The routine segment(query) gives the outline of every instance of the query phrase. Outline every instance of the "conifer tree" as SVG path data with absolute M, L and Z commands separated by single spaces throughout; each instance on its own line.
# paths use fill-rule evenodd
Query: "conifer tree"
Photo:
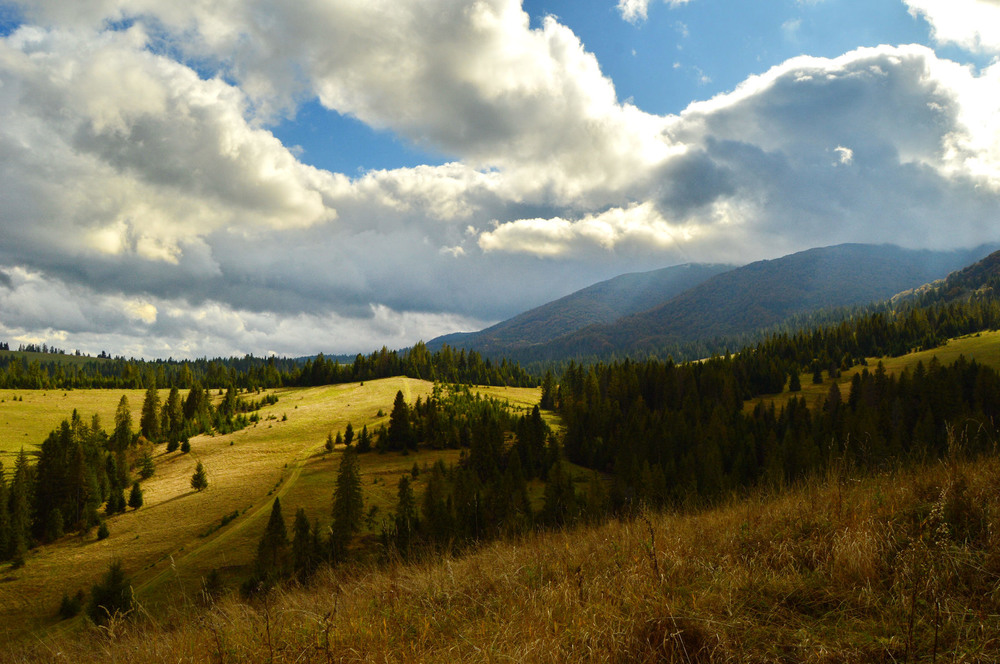
M 143 494 L 139 482 L 137 481 L 133 483 L 128 499 L 127 505 L 135 510 L 143 505 Z
M 355 435 L 354 430 L 352 424 L 348 422 L 345 429 L 344 436 L 344 444 L 348 446 L 352 444 Z
M 122 562 L 116 559 L 111 563 L 108 571 L 100 582 L 92 587 L 87 608 L 87 615 L 95 623 L 99 625 L 105 623 L 113 616 L 129 614 L 133 606 L 133 597 L 131 581 L 125 574 L 122 568 Z
M 9 495 L 2 462 L 0 462 L 0 561 L 6 560 L 10 554 L 10 545 L 11 537 L 9 503 Z
M 196 465 L 196 469 L 191 479 L 191 484 L 192 488 L 199 492 L 207 488 L 208 484 L 207 476 L 202 464 L 199 460 Z
M 258 546 L 256 562 L 257 573 L 262 578 L 275 578 L 281 576 L 284 572 L 287 564 L 288 546 L 288 540 L 286 526 L 283 518 L 279 499 L 275 498 L 269 520 Z
M 333 437 L 332 432 L 328 432 L 328 435 L 325 442 L 325 448 L 327 452 L 331 452 L 334 448 L 334 441 Z
M 30 543 L 31 514 L 30 509 L 30 497 L 31 471 L 28 465 L 28 459 L 22 447 L 16 461 L 10 491 L 10 556 L 15 566 L 23 565 Z
M 362 430 L 358 437 L 357 452 L 364 453 L 371 451 L 371 436 L 367 428 L 367 425 L 363 425 Z
M 397 551 L 404 555 L 408 554 L 417 526 L 417 514 L 415 497 L 408 477 L 404 474 L 398 483 L 397 498 L 397 506 L 395 518 L 395 543 Z
M 299 578 L 303 579 L 313 571 L 317 556 L 315 541 L 304 508 L 298 508 L 293 525 L 293 537 L 291 545 L 293 570 Z
M 127 398 L 124 394 L 120 400 L 116 410 L 115 421 L 115 429 L 111 439 L 111 446 L 114 451 L 123 450 L 128 447 L 131 442 L 133 437 L 131 411 Z
M 345 548 L 351 536 L 360 529 L 363 512 L 363 499 L 359 466 L 356 454 L 353 448 L 345 448 L 338 471 L 333 497 L 332 510 L 333 521 L 332 528 L 333 545 L 336 550 L 341 551 Z
M 160 409 L 160 404 L 157 390 L 155 380 L 151 380 L 150 384 L 146 391 L 140 419 L 140 430 L 142 435 L 149 440 L 155 442 L 161 440 Z
M 163 430 L 163 437 L 168 441 L 172 441 L 179 440 L 182 435 L 184 423 L 184 417 L 181 399 L 178 388 L 175 386 L 170 389 L 166 403 L 164 404 L 163 415 L 161 423 Z
M 415 447 L 415 443 L 410 418 L 410 411 L 402 391 L 397 391 L 390 417 L 388 432 L 388 449 L 399 450 Z

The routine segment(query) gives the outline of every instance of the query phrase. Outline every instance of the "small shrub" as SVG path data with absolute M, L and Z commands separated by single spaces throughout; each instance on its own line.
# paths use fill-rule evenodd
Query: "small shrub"
M 102 540 L 108 538 L 110 533 L 107 525 L 105 521 L 101 521 L 98 527 L 97 534 L 97 539 Z
M 64 592 L 58 612 L 58 616 L 62 619 L 68 619 L 74 617 L 79 614 L 82 609 L 85 596 L 81 589 L 75 595 L 70 596 Z
M 188 440 L 184 440 L 181 444 L 180 448 L 182 453 L 186 453 L 185 454 L 190 452 L 191 448 L 190 442 Z

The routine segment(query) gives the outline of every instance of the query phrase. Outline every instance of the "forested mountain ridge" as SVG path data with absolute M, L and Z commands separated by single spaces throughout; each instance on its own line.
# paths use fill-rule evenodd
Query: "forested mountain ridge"
M 773 260 L 760 261 L 717 275 L 675 297 L 657 308 L 622 318 L 610 324 L 592 326 L 512 356 L 521 362 L 548 361 L 572 358 L 655 354 L 665 357 L 684 345 L 744 337 L 774 326 L 794 316 L 830 309 L 863 305 L 885 300 L 898 293 L 939 279 L 982 258 L 997 247 L 987 244 L 973 249 L 944 252 L 905 249 L 891 245 L 844 244 L 830 247 L 812 249 Z
M 611 323 L 619 318 L 653 308 L 714 276 L 733 269 L 733 265 L 689 263 L 651 271 L 625 274 L 593 285 L 537 307 L 478 332 L 449 334 L 434 339 L 427 344 L 431 350 L 437 350 L 445 344 L 477 351 L 492 356 L 504 355 L 518 349 L 547 342 L 591 325 Z

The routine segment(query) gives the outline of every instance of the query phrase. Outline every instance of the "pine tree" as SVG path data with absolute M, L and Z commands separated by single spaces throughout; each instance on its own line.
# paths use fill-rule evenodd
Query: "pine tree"
M 327 452 L 333 451 L 334 447 L 334 441 L 333 437 L 332 432 L 328 432 L 328 435 L 325 442 L 325 448 Z
M 355 435 L 354 430 L 352 424 L 348 422 L 345 429 L 344 436 L 344 444 L 348 446 L 352 444 Z
M 131 581 L 125 574 L 122 568 L 122 562 L 116 559 L 111 563 L 108 571 L 100 582 L 92 587 L 87 610 L 88 617 L 95 623 L 99 625 L 104 623 L 114 616 L 128 614 L 133 606 L 133 597 Z
M 139 460 L 139 470 L 140 478 L 144 480 L 152 477 L 155 472 L 155 466 L 151 455 L 148 450 L 145 450 Z
M 0 462 L 0 561 L 7 560 L 10 554 L 11 532 L 10 526 L 9 495 L 2 462 Z
M 124 394 L 120 400 L 116 410 L 115 421 L 115 429 L 110 442 L 113 450 L 123 450 L 131 444 L 133 437 L 131 411 L 127 398 Z
M 357 447 L 357 452 L 364 453 L 371 451 L 371 436 L 367 428 L 367 425 L 363 425 L 362 431 L 359 435 Z
M 196 465 L 196 469 L 191 479 L 191 484 L 192 488 L 199 492 L 207 488 L 208 484 L 207 476 L 202 464 L 199 460 Z
M 307 517 L 304 508 L 299 508 L 296 513 L 293 528 L 293 539 L 291 544 L 292 552 L 292 561 L 294 572 L 302 580 L 311 573 L 315 566 L 317 556 L 316 543 Z
M 147 389 L 144 400 L 140 421 L 140 430 L 142 435 L 149 440 L 155 442 L 161 440 L 160 409 L 160 403 L 155 381 L 153 379 Z
M 139 482 L 137 481 L 133 483 L 128 499 L 128 506 L 135 510 L 139 508 L 143 505 L 143 494 Z
M 30 500 L 31 470 L 28 465 L 28 459 L 22 447 L 16 461 L 10 491 L 10 556 L 15 566 L 23 565 L 30 543 L 30 531 L 31 523 Z
M 353 448 L 346 448 L 342 456 L 337 476 L 333 497 L 332 511 L 333 521 L 332 528 L 333 546 L 339 551 L 345 548 L 351 536 L 360 529 L 363 512 L 363 499 L 359 466 L 356 454 Z
M 415 443 L 410 418 L 410 411 L 402 391 L 397 391 L 390 417 L 388 432 L 388 448 L 394 450 L 401 450 L 415 447 Z
M 286 526 L 283 518 L 279 499 L 275 498 L 269 520 L 258 546 L 256 562 L 257 575 L 263 578 L 275 578 L 283 575 L 287 564 L 288 546 L 288 540 Z
M 397 551 L 404 555 L 408 555 L 411 543 L 417 527 L 417 514 L 415 497 L 408 477 L 404 475 L 399 479 L 397 495 L 397 508 L 395 518 L 395 543 Z
M 162 425 L 164 438 L 168 441 L 178 440 L 182 437 L 184 422 L 184 417 L 183 410 L 178 388 L 174 385 L 171 389 L 164 407 L 161 425 Z

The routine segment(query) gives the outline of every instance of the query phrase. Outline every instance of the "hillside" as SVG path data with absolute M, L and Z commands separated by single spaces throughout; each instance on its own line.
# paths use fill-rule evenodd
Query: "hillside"
M 773 260 L 758 261 L 711 278 L 656 308 L 620 319 L 610 324 L 591 326 L 533 349 L 529 355 L 515 355 L 522 360 L 547 360 L 598 355 L 655 352 L 671 345 L 751 334 L 782 322 L 795 315 L 826 309 L 866 304 L 887 299 L 897 293 L 939 279 L 986 256 L 995 247 L 983 246 L 968 250 L 941 252 L 910 250 L 890 245 L 845 244 L 801 252 Z
M 1000 465 L 995 458 L 971 462 L 955 459 L 916 470 L 866 477 L 845 466 L 794 490 L 769 496 L 763 492 L 715 509 L 685 514 L 641 514 L 636 518 L 533 535 L 516 542 L 493 544 L 465 557 L 383 567 L 349 566 L 325 573 L 310 587 L 289 586 L 271 595 L 268 602 L 244 603 L 231 594 L 202 609 L 191 606 L 163 619 L 147 617 L 76 635 L 46 636 L 0 658 L 12 662 L 52 659 L 54 653 L 71 662 L 230 661 L 433 661 L 842 662 L 851 663 L 919 661 L 994 662 L 1000 655 L 1000 558 L 998 554 Z
M 625 274 L 596 284 L 523 313 L 478 332 L 444 335 L 427 343 L 429 349 L 438 350 L 445 344 L 458 348 L 464 348 L 495 356 L 502 355 L 527 347 L 547 342 L 591 325 L 610 323 L 622 317 L 653 308 L 716 275 L 731 270 L 734 266 L 719 264 L 685 264 L 647 272 Z

